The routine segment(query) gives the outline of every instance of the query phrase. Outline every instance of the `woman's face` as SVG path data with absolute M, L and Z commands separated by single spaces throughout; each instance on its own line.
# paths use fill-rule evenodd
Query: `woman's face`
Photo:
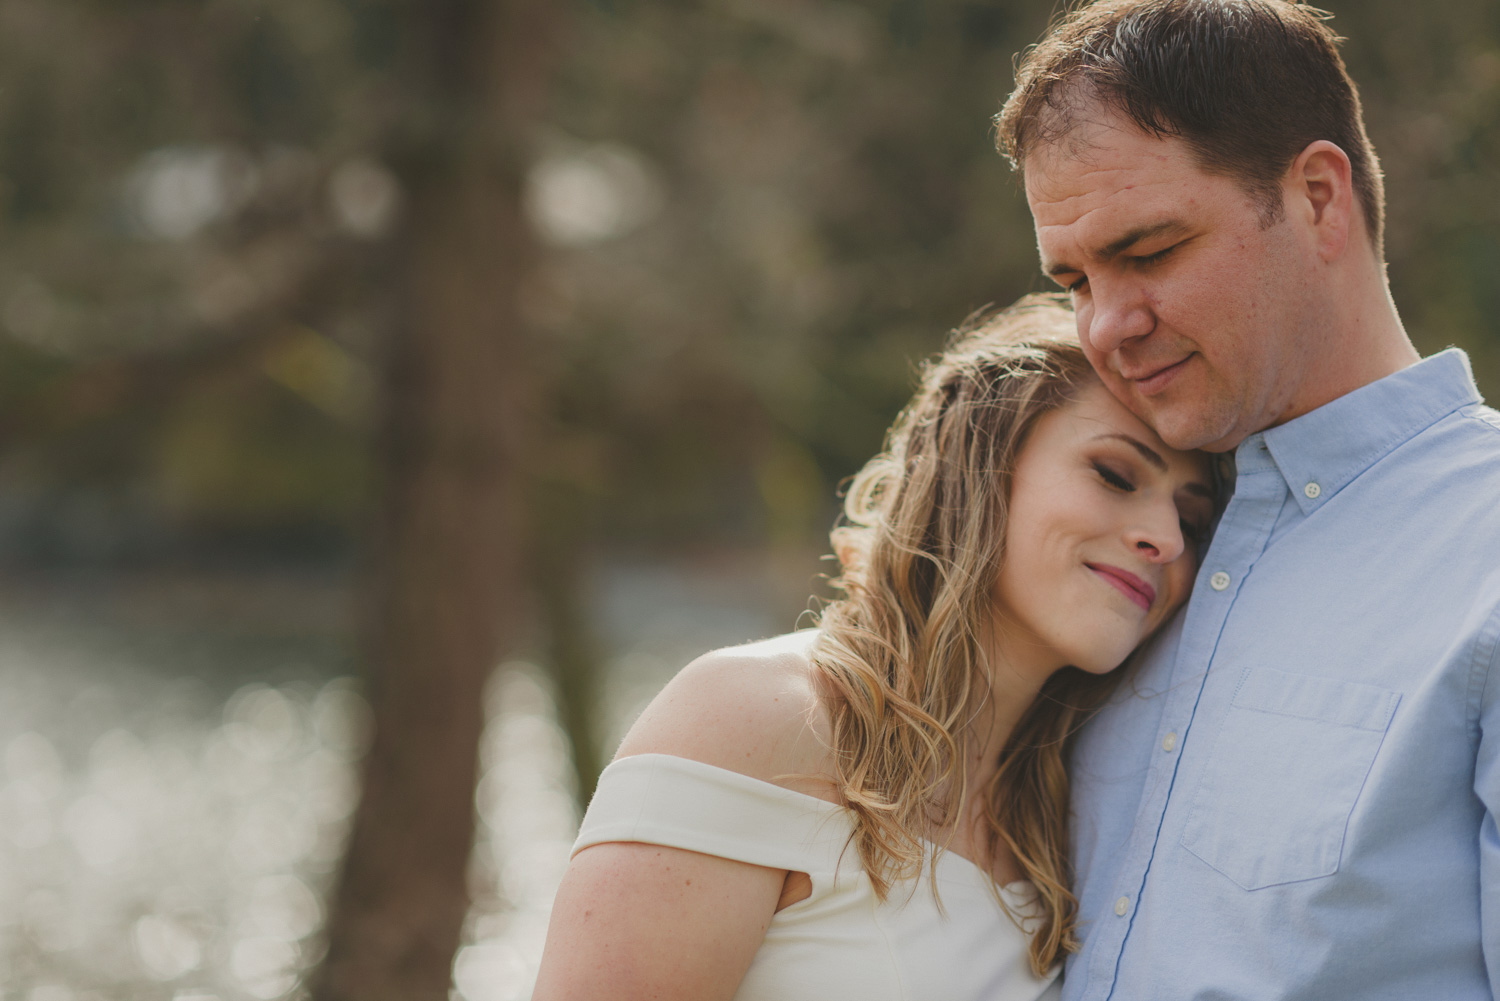
M 1189 592 L 1213 512 L 1207 455 L 1173 450 L 1098 383 L 1092 383 L 1073 402 L 1041 416 L 1018 455 L 1011 489 L 1005 559 L 997 585 L 997 633 L 1002 661 L 1029 675 L 1038 684 L 1056 668 L 1071 665 L 1097 674 L 1111 670 L 1182 604 Z

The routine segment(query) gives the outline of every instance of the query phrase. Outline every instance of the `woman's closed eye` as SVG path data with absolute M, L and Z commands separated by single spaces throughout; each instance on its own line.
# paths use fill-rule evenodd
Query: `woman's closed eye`
M 1179 523 L 1185 541 L 1196 549 L 1201 547 L 1207 536 L 1207 527 L 1182 518 Z
M 1136 487 L 1125 475 L 1113 469 L 1101 462 L 1093 462 L 1093 468 L 1105 483 L 1114 488 L 1126 492 L 1134 492 Z

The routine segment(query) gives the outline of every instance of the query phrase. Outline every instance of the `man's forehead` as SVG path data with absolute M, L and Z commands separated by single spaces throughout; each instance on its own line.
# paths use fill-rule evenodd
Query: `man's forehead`
M 1073 248 L 1091 256 L 1112 256 L 1135 242 L 1184 227 L 1184 198 L 1181 184 L 1168 172 L 1133 170 L 1124 164 L 1071 170 L 1066 176 L 1054 172 L 1028 185 L 1027 195 L 1039 242 L 1044 250 L 1050 245 Z
M 1022 166 L 1023 180 L 1028 199 L 1032 204 L 1058 202 L 1086 196 L 1095 192 L 1182 181 L 1202 172 L 1191 152 L 1180 140 L 1147 135 L 1131 126 L 1128 130 L 1100 125 L 1077 132 L 1040 146 L 1029 154 Z
M 1075 143 L 1051 143 L 1034 151 L 1023 164 L 1025 189 L 1045 258 L 1048 245 L 1072 245 L 1088 253 L 1108 256 L 1135 241 L 1183 225 L 1183 213 L 1194 200 L 1196 182 L 1209 180 L 1180 141 L 1115 130 L 1098 130 Z
M 1023 179 L 1030 191 L 1031 184 L 1061 175 L 1147 167 L 1194 169 L 1199 164 L 1188 145 L 1179 138 L 1148 131 L 1108 98 L 1081 93 L 1077 88 L 1069 88 L 1069 93 L 1062 101 L 1046 110 L 1036 127 L 1034 141 L 1020 166 Z

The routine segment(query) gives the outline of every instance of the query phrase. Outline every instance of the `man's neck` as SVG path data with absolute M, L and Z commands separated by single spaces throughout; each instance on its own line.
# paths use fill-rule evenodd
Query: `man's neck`
M 1386 282 L 1383 265 L 1372 260 L 1357 270 L 1340 294 L 1332 298 L 1326 314 L 1336 318 L 1323 331 L 1309 332 L 1321 349 L 1309 358 L 1308 374 L 1302 384 L 1304 389 L 1279 423 L 1294 418 L 1417 363 L 1421 358 L 1405 331 Z

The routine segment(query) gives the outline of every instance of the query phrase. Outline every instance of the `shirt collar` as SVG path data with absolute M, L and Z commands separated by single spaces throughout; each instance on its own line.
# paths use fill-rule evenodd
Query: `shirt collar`
M 1236 463 L 1240 474 L 1273 464 L 1279 470 L 1304 514 L 1310 514 L 1385 455 L 1457 409 L 1482 402 L 1465 352 L 1451 348 L 1356 390 L 1288 422 L 1247 437 L 1236 450 Z

